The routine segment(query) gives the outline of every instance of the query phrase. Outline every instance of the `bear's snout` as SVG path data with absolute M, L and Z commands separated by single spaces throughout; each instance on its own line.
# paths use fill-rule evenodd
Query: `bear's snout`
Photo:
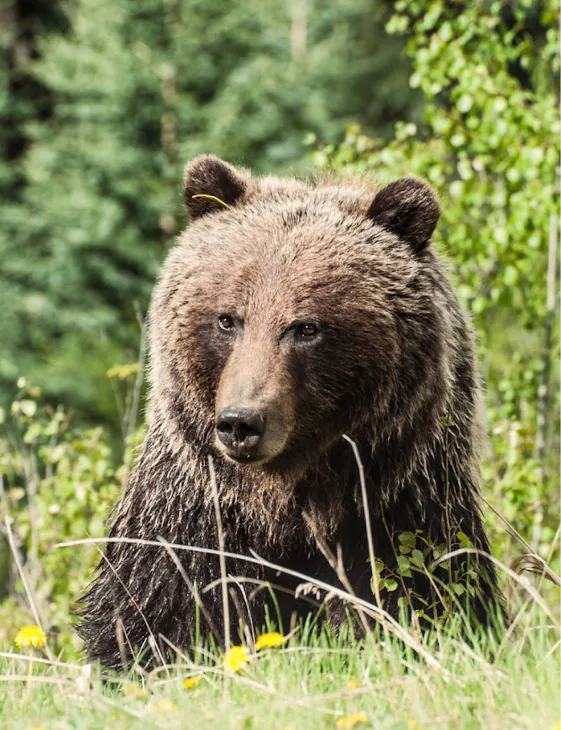
M 248 464 L 262 464 L 271 462 L 283 452 L 289 441 L 294 427 L 295 417 L 294 393 L 286 360 L 279 351 L 273 338 L 268 338 L 258 331 L 252 331 L 251 323 L 247 321 L 243 335 L 237 340 L 221 374 L 215 398 L 214 432 L 216 449 L 227 459 L 241 465 Z
M 265 432 L 267 416 L 257 410 L 239 409 L 229 407 L 221 410 L 216 418 L 216 429 L 219 440 L 225 446 L 230 457 L 241 461 L 251 461 L 255 459 L 258 452 L 259 445 Z

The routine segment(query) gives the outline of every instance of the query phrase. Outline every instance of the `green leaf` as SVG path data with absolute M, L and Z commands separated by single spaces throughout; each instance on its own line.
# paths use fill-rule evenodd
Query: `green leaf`
M 398 570 L 399 574 L 403 577 L 411 577 L 410 564 L 409 559 L 403 555 L 397 556 Z
M 457 538 L 460 548 L 466 549 L 473 548 L 473 544 L 468 536 L 463 532 L 457 532 Z
M 411 548 L 415 547 L 416 541 L 416 537 L 414 533 L 409 531 L 401 533 L 398 537 L 399 542 L 404 545 Z
M 473 105 L 473 97 L 469 94 L 465 93 L 461 95 L 456 103 L 457 108 L 461 113 L 465 114 L 470 111 Z

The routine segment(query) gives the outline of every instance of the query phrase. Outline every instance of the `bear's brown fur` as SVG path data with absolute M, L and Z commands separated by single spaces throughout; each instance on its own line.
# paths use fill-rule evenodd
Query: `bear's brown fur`
M 344 434 L 355 441 L 364 467 L 375 553 L 389 568 L 395 568 L 399 533 L 416 531 L 431 544 L 453 547 L 460 531 L 478 548 L 489 551 L 478 506 L 482 419 L 472 331 L 450 286 L 444 266 L 428 246 L 440 212 L 435 196 L 428 184 L 413 178 L 400 179 L 375 193 L 367 183 L 314 185 L 289 179 L 256 179 L 212 156 L 202 156 L 186 167 L 184 195 L 192 222 L 168 257 L 153 297 L 149 320 L 151 352 L 149 429 L 133 475 L 116 512 L 110 534 L 114 538 L 137 538 L 214 549 L 219 545 L 208 457 L 213 459 L 226 551 L 248 556 L 253 551 L 273 563 L 340 586 L 317 543 L 340 547 L 346 576 L 359 597 L 372 602 L 371 573 L 357 463 Z M 195 617 L 194 583 L 201 589 L 220 577 L 218 557 L 204 552 L 177 551 L 174 563 L 167 548 L 109 542 L 97 576 L 84 600 L 80 630 L 90 656 L 111 667 L 129 661 L 132 650 L 146 647 L 151 632 L 160 646 L 190 647 L 194 639 Z M 230 557 L 226 569 L 246 587 L 235 604 L 251 611 L 243 620 L 261 623 L 268 592 L 262 590 L 245 600 L 255 589 L 243 580 L 269 580 L 279 587 L 278 599 L 285 630 L 293 610 L 303 614 L 310 605 L 291 594 L 300 581 Z M 464 607 L 484 623 L 495 608 L 496 580 L 491 564 L 476 560 L 480 586 Z M 434 598 L 429 580 L 415 572 L 393 592 L 383 592 L 384 608 L 395 616 L 407 583 L 431 604 Z M 223 632 L 220 586 L 200 595 L 207 611 L 201 618 L 201 632 Z M 340 622 L 345 612 L 334 605 L 330 620 Z M 232 638 L 239 638 L 234 620 Z

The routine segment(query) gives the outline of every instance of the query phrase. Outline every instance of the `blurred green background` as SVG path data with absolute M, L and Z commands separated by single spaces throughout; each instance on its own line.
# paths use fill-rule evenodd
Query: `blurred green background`
M 103 534 L 104 521 L 129 468 L 131 449 L 142 435 L 143 363 L 142 324 L 160 262 L 188 221 L 181 206 L 182 167 L 193 156 L 206 151 L 262 172 L 309 174 L 327 169 L 340 174 L 372 174 L 382 182 L 409 173 L 429 178 L 441 196 L 443 212 L 434 243 L 447 259 L 460 297 L 472 313 L 479 333 L 481 366 L 486 385 L 489 444 L 484 470 L 487 520 L 497 558 L 508 563 L 524 554 L 550 559 L 556 556 L 559 500 L 559 246 L 558 3 L 554 0 L 498 2 L 347 0 L 4 0 L 0 8 L 0 312 L 0 501 L 3 523 L 0 541 L 0 590 L 7 627 L 26 603 L 13 556 L 18 556 L 47 621 L 66 634 L 69 602 L 83 589 L 96 552 L 52 550 L 58 539 Z

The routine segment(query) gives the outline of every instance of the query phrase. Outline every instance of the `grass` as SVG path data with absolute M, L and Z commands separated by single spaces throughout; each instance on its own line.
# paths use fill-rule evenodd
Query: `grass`
M 381 641 L 358 644 L 329 632 L 296 634 L 282 648 L 262 650 L 241 673 L 225 673 L 220 655 L 201 651 L 195 664 L 183 656 L 175 666 L 161 667 L 149 673 L 138 671 L 125 677 L 114 676 L 102 682 L 98 670 L 83 664 L 66 664 L 45 658 L 40 649 L 27 654 L 11 649 L 0 657 L 0 726 L 6 730 L 83 728 L 88 730 L 170 728 L 207 729 L 261 728 L 274 730 L 359 727 L 381 730 L 497 730 L 501 729 L 556 730 L 559 726 L 559 667 L 558 627 L 537 618 L 538 613 L 530 607 L 515 633 L 499 646 L 481 642 L 469 646 L 454 637 L 425 637 L 424 645 L 436 662 L 431 664 L 389 637 Z M 187 676 L 202 677 L 194 688 L 185 690 L 183 683 Z
M 516 571 L 493 559 L 510 581 L 509 598 L 520 601 L 506 634 L 496 638 L 461 627 L 461 614 L 456 612 L 436 629 L 421 635 L 418 627 L 392 622 L 372 604 L 358 602 L 370 617 L 377 615 L 382 622 L 361 641 L 354 640 L 345 626 L 338 634 L 324 628 L 318 631 L 314 621 L 292 633 L 280 647 L 255 652 L 240 672 L 225 669 L 224 657 L 214 646 L 200 647 L 192 656 L 178 653 L 174 663 L 147 671 L 136 665 L 127 675 L 110 674 L 82 661 L 66 662 L 63 654 L 55 658 L 50 648 L 0 647 L 0 729 L 5 730 L 109 730 L 201 728 L 286 730 L 364 728 L 389 730 L 561 730 L 560 691 L 561 649 L 559 609 L 551 607 L 561 581 L 537 555 L 528 554 L 529 564 L 521 564 Z M 26 588 L 28 601 L 34 616 L 38 619 L 33 594 Z M 88 539 L 60 543 L 60 547 L 92 542 Z M 352 604 L 357 602 L 349 592 L 337 592 Z M 522 573 L 538 573 L 533 582 Z M 23 581 L 26 571 L 18 563 Z M 450 588 L 450 605 L 455 594 Z
M 558 600 L 561 581 L 548 566 L 557 550 L 559 530 L 551 542 L 548 559 L 544 561 L 505 520 L 508 529 L 525 550 L 509 567 L 495 561 L 501 577 L 506 577 L 515 600 L 523 600 L 506 638 L 494 644 L 482 636 L 466 645 L 450 623 L 438 634 L 419 636 L 412 628 L 387 623 L 377 641 L 353 642 L 347 635 L 301 629 L 280 648 L 260 651 L 241 672 L 226 673 L 220 652 L 201 648 L 194 657 L 179 656 L 176 665 L 159 667 L 148 673 L 137 669 L 126 676 L 103 676 L 98 668 L 78 660 L 72 649 L 55 657 L 44 649 L 19 649 L 13 645 L 18 619 L 6 609 L 0 637 L 0 730 L 103 730 L 196 729 L 323 730 L 351 727 L 390 730 L 561 730 L 560 693 L 559 685 L 561 650 Z M 8 519 L 4 528 L 35 624 L 41 621 L 31 581 L 26 580 L 27 566 L 22 564 Z M 58 544 L 74 550 L 83 543 L 106 543 L 107 539 L 87 538 Z M 69 629 L 68 612 L 47 625 Z M 186 678 L 198 678 L 191 690 L 183 686 Z M 49 571 L 60 570 L 60 565 L 49 563 Z M 65 643 L 49 641 L 50 647 Z

